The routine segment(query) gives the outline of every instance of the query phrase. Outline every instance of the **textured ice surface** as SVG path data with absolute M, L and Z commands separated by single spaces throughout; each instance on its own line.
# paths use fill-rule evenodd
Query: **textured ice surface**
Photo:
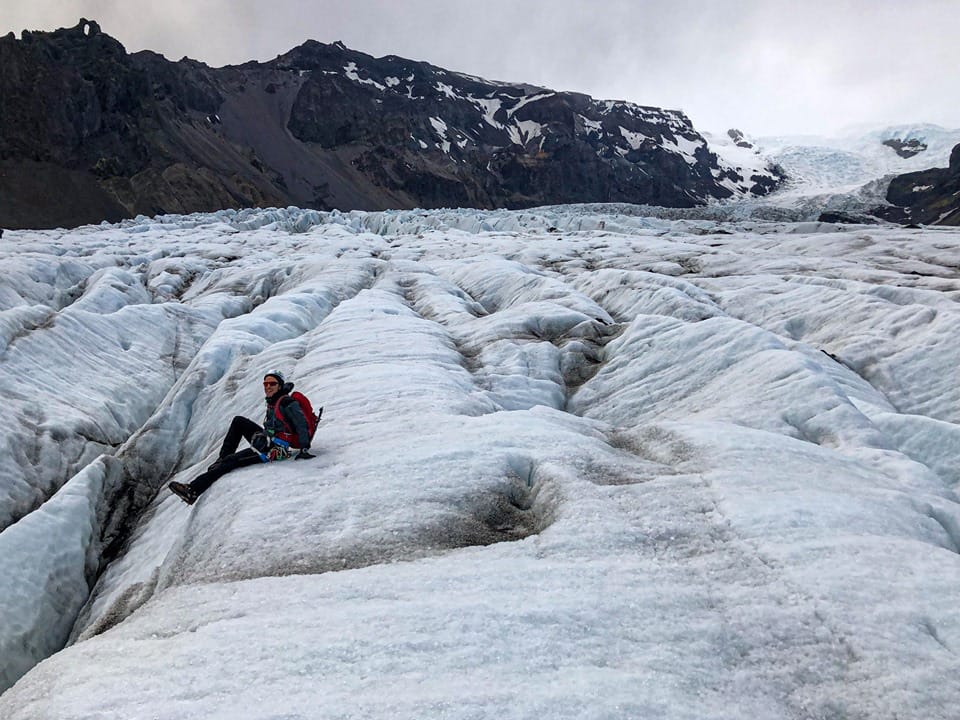
M 945 230 L 653 218 L 625 205 L 517 211 L 318 212 L 283 209 L 155 218 L 69 231 L 7 232 L 0 243 L 0 322 L 7 457 L 0 475 L 0 680 L 13 687 L 0 696 L 3 718 L 637 718 L 953 718 L 959 705 L 960 535 L 959 233 Z M 262 416 L 261 375 L 279 367 L 324 410 L 313 461 L 247 468 L 223 477 L 191 508 L 161 488 L 168 479 L 190 480 L 213 459 L 232 415 Z

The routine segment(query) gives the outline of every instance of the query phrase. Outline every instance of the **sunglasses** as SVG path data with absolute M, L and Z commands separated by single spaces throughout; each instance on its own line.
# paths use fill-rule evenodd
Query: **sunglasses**
M 264 381 L 263 384 L 264 387 L 278 386 L 279 384 L 278 382 L 274 381 Z

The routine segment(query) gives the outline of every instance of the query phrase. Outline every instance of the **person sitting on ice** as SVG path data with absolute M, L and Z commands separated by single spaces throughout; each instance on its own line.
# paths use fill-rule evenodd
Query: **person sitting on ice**
M 223 441 L 217 461 L 190 483 L 170 482 L 168 488 L 191 506 L 213 483 L 225 474 L 241 467 L 288 458 L 293 449 L 299 449 L 294 458 L 298 460 L 314 458 L 309 452 L 312 433 L 311 429 L 316 427 L 317 416 L 312 417 L 313 423 L 309 422 L 300 401 L 290 395 L 294 383 L 286 382 L 282 372 L 270 372 L 264 376 L 263 382 L 266 404 L 266 412 L 263 427 L 243 416 L 235 416 Z M 241 439 L 246 439 L 252 447 L 237 451 Z M 312 409 L 307 409 L 308 414 L 313 415 Z

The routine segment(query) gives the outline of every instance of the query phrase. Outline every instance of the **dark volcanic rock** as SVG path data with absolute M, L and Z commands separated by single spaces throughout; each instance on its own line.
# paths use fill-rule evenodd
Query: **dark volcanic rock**
M 818 220 L 820 222 L 842 224 L 878 224 L 877 218 L 864 214 L 839 211 L 825 211 L 819 215 Z
M 749 149 L 755 148 L 753 144 L 746 140 L 744 134 L 739 129 L 732 128 L 727 131 L 728 138 L 729 136 L 738 147 Z
M 905 140 L 895 138 L 884 140 L 882 144 L 893 149 L 900 158 L 911 158 L 927 150 L 927 145 L 918 139 L 912 138 Z
M 948 168 L 937 168 L 900 175 L 892 180 L 888 189 L 886 199 L 893 206 L 878 208 L 873 213 L 885 219 L 905 224 L 960 225 L 960 144 L 952 149 Z
M 0 223 L 9 227 L 44 227 L 114 220 L 143 213 L 182 212 L 283 200 L 255 168 L 249 167 L 249 153 L 210 132 L 206 116 L 223 104 L 211 69 L 190 60 L 172 64 L 153 52 L 128 55 L 118 42 L 101 32 L 97 24 L 83 19 L 78 26 L 50 33 L 25 33 L 19 42 L 11 34 L 0 39 L 0 97 Z
M 374 58 L 341 45 L 309 41 L 272 61 L 214 69 L 188 58 L 174 63 L 152 52 L 129 54 L 92 21 L 82 20 L 75 28 L 0 38 L 0 96 L 0 227 L 43 227 L 120 219 L 138 214 L 205 211 L 231 207 L 293 204 L 321 209 L 372 209 L 451 206 L 512 207 L 579 202 L 624 202 L 685 207 L 735 195 L 762 195 L 777 187 L 784 177 L 778 168 L 746 179 L 719 161 L 682 113 L 522 85 L 494 83 L 397 57 Z

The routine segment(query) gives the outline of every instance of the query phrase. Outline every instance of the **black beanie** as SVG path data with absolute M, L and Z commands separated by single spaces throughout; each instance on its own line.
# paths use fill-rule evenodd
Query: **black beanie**
M 281 387 L 285 386 L 286 381 L 282 373 L 278 371 L 268 372 L 270 373 L 265 374 L 264 379 L 268 377 L 272 377 L 276 379 Z

